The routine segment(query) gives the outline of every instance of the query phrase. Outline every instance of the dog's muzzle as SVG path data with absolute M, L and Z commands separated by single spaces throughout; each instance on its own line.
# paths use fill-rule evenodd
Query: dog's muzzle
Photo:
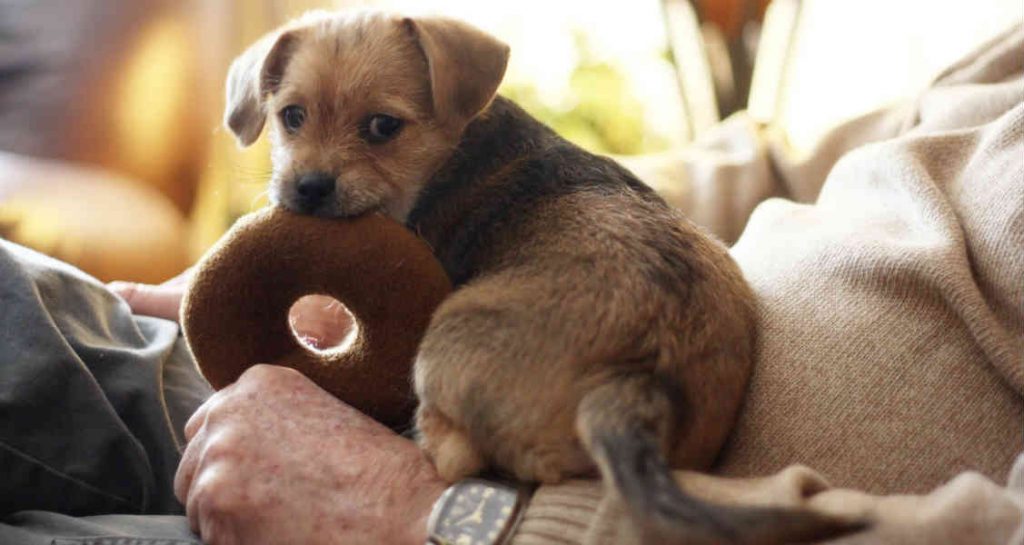
M 335 192 L 335 176 L 322 172 L 314 172 L 302 175 L 295 185 L 294 201 L 300 212 L 314 212 L 329 200 Z

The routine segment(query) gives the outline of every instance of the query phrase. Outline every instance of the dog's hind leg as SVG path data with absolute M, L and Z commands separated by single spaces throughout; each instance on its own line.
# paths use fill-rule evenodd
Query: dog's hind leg
M 454 482 L 462 478 L 477 474 L 484 468 L 484 461 L 481 455 L 473 445 L 465 431 L 456 425 L 435 407 L 425 403 L 418 410 L 416 415 L 419 445 L 433 461 L 440 476 L 448 482 Z

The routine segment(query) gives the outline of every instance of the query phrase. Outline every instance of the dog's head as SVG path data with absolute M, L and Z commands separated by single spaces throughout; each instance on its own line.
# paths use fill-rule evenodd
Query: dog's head
M 339 14 L 319 12 L 309 14 L 262 38 L 234 61 L 228 75 L 225 123 L 243 146 L 255 142 L 270 116 L 274 171 L 270 191 L 272 201 L 298 212 L 327 216 L 350 216 L 377 208 L 400 220 L 407 214 L 424 183 L 452 153 L 466 125 L 490 103 L 505 72 L 509 51 L 505 44 L 466 23 L 444 18 L 405 18 L 377 13 Z

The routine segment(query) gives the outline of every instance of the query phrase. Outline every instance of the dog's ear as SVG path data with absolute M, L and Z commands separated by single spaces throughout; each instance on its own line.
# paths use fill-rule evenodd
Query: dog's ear
M 505 72 L 509 56 L 509 46 L 476 28 L 457 20 L 438 17 L 404 18 L 402 22 L 406 29 L 417 41 L 428 63 L 432 97 L 435 116 L 446 122 L 464 124 L 483 110 L 493 98 Z
M 300 30 L 294 29 L 285 31 L 277 31 L 261 38 L 233 62 L 229 70 L 226 87 L 226 105 L 224 117 L 224 123 L 235 135 L 240 145 L 247 146 L 253 143 L 261 134 L 266 118 L 266 95 L 276 92 L 289 60 L 296 47 Z

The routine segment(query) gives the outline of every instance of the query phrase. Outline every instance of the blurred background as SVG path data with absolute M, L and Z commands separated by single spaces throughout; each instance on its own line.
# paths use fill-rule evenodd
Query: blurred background
M 669 198 L 681 176 L 671 159 L 725 118 L 740 110 L 782 139 L 789 154 L 803 154 L 826 129 L 850 117 L 916 95 L 944 66 L 1024 18 L 1021 0 L 637 0 L 610 2 L 583 0 L 519 0 L 513 3 L 466 0 L 0 0 L 0 235 L 75 264 L 106 282 L 115 279 L 158 282 L 175 275 L 202 254 L 239 216 L 262 205 L 270 167 L 266 139 L 243 151 L 220 125 L 224 77 L 231 60 L 260 35 L 308 9 L 382 8 L 410 14 L 429 13 L 460 17 L 500 37 L 513 47 L 508 75 L 500 91 L 576 143 L 595 152 L 621 157 Z

